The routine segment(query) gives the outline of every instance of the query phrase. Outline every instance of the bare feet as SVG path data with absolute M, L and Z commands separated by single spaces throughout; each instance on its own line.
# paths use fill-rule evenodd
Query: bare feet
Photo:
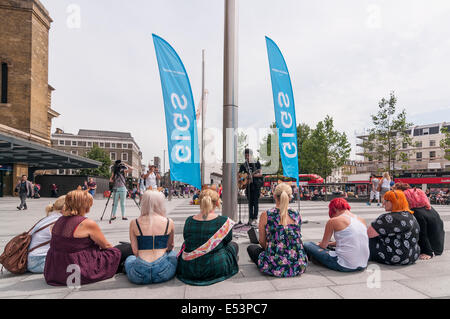
M 432 258 L 432 256 L 424 254 L 420 254 L 419 257 L 420 260 L 428 260 Z

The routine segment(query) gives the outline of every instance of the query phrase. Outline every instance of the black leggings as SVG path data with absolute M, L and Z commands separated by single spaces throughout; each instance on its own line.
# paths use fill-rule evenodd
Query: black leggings
M 258 261 L 259 255 L 265 250 L 259 245 L 250 245 L 247 247 L 247 251 L 251 260 L 257 265 L 258 265 Z
M 116 273 L 124 273 L 124 267 L 125 261 L 129 256 L 133 255 L 133 253 L 132 248 L 130 243 L 122 243 L 114 247 L 118 249 L 119 249 L 121 253 L 121 257 L 119 265 L 117 270 Z

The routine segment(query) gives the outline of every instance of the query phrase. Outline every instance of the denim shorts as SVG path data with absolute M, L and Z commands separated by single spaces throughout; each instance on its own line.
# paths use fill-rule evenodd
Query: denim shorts
M 133 255 L 128 257 L 125 262 L 125 271 L 130 282 L 140 285 L 165 282 L 171 279 L 175 276 L 177 265 L 176 252 L 172 251 L 169 253 L 165 253 L 162 257 L 151 263 Z
M 44 273 L 45 262 L 46 260 L 46 256 L 28 256 L 27 263 L 27 270 L 30 272 L 39 274 Z

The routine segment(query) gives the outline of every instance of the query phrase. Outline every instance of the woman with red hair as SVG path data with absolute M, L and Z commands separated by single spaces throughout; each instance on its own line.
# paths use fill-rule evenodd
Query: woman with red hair
M 405 194 L 399 190 L 387 191 L 383 198 L 384 200 L 386 213 L 379 216 L 371 225 L 368 229 L 370 252 L 370 260 L 389 265 L 407 265 L 415 263 L 419 256 L 420 248 L 418 244 L 420 227 L 418 223 L 409 207 Z
M 370 254 L 368 240 L 366 223 L 365 220 L 355 215 L 350 212 L 351 207 L 344 198 L 334 198 L 329 205 L 329 215 L 330 219 L 326 225 L 322 241 L 317 244 L 310 242 L 305 243 L 304 247 L 308 255 L 330 269 L 343 272 L 349 272 L 362 270 L 366 268 Z M 330 242 L 330 238 L 334 235 L 336 242 Z M 330 246 L 335 246 L 335 251 L 328 248 Z

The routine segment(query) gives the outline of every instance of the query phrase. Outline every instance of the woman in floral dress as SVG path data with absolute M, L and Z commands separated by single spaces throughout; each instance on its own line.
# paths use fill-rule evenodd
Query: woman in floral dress
M 250 245 L 247 250 L 251 259 L 258 267 L 262 273 L 278 277 L 292 277 L 300 275 L 306 270 L 307 263 L 307 259 L 301 238 L 301 217 L 299 213 L 288 208 L 289 202 L 292 195 L 292 190 L 290 186 L 286 184 L 280 184 L 275 189 L 274 196 L 276 203 L 276 207 L 269 210 L 261 215 L 259 225 L 259 241 L 260 245 Z

